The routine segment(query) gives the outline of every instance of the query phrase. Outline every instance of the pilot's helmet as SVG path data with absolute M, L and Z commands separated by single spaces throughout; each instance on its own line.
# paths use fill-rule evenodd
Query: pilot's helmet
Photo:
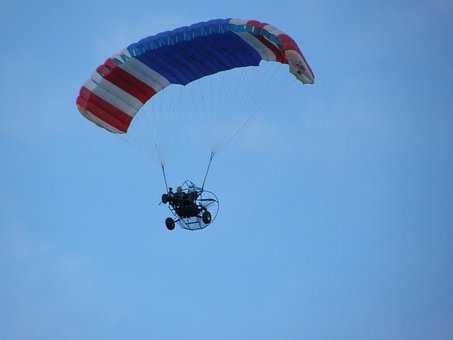
M 178 186 L 176 190 L 178 193 L 181 192 L 182 192 L 182 187 L 180 186 Z

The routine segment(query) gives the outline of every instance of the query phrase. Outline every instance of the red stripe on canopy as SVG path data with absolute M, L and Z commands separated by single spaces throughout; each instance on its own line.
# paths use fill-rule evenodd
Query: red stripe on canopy
M 282 52 L 280 48 L 277 47 L 265 38 L 266 37 L 260 36 L 256 36 L 257 39 L 261 42 L 274 53 L 276 57 L 276 61 L 282 63 L 287 63 L 287 60 L 285 56 Z
M 276 46 L 267 39 L 262 35 L 260 34 L 254 33 L 255 37 L 274 53 L 276 57 L 276 61 L 282 63 L 287 63 L 286 57 L 280 48 Z M 263 23 L 259 21 L 255 20 L 251 20 L 247 21 L 247 25 L 249 25 L 253 27 L 258 29 L 262 29 L 264 26 L 268 25 L 267 23 Z
M 79 96 L 77 99 L 77 105 L 89 111 L 98 118 L 103 121 L 115 128 L 123 132 L 127 132 L 127 130 L 130 124 L 132 119 L 129 115 L 125 113 L 84 87 L 81 87 Z
M 283 51 L 284 50 L 294 50 L 301 54 L 301 52 L 298 46 L 293 39 L 289 36 L 285 34 L 279 34 L 278 37 L 281 43 Z
M 260 29 L 267 25 L 267 23 L 262 23 L 256 20 L 249 20 L 248 22 L 247 20 L 247 25 L 250 25 L 256 28 Z
M 105 63 L 97 68 L 97 71 L 101 74 L 103 78 L 114 84 L 126 92 L 130 94 L 136 98 L 143 103 L 144 103 L 157 92 L 151 87 L 116 65 L 112 59 L 107 59 Z

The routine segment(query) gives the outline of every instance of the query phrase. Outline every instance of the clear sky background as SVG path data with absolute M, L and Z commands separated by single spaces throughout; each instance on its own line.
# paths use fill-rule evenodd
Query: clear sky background
M 68 1 L 6 1 L 1 4 L 0 103 L 0 340 L 97 339 L 261 339 L 376 339 L 448 340 L 453 332 L 453 117 L 452 106 L 453 84 L 453 6 L 450 0 L 390 1 L 180 1 Z M 163 186 L 155 152 L 144 143 L 146 155 L 87 121 L 78 113 L 74 102 L 81 85 L 104 59 L 137 39 L 165 30 L 214 18 L 254 18 L 269 22 L 292 35 L 300 44 L 317 77 L 315 86 L 301 87 L 283 65 L 264 66 L 262 74 L 277 72 L 276 81 L 265 85 L 261 74 L 249 73 L 251 92 L 260 103 L 241 112 L 240 105 L 248 100 L 214 90 L 209 84 L 236 89 L 235 76 L 215 77 L 194 87 L 169 89 L 147 107 L 151 117 L 168 105 L 175 119 L 151 127 L 150 131 L 178 131 L 194 136 L 188 144 L 175 137 L 168 146 L 168 174 L 173 186 L 189 176 L 199 182 L 209 153 L 204 143 L 219 131 L 227 131 L 254 110 L 258 111 L 247 127 L 216 158 L 207 185 L 220 196 L 222 212 L 213 226 L 201 232 L 167 231 L 163 223 L 169 212 L 158 204 Z M 182 129 L 177 119 L 191 117 L 190 97 L 200 106 L 202 93 L 218 96 L 209 103 L 209 124 Z

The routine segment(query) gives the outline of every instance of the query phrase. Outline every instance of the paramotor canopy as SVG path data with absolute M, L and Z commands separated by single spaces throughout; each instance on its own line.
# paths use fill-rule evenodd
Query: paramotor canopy
M 76 103 L 79 110 L 86 118 L 111 132 L 118 133 L 126 133 L 134 117 L 140 109 L 151 97 L 171 84 L 185 85 L 200 78 L 219 72 L 245 66 L 258 66 L 262 60 L 273 61 L 289 65 L 289 70 L 300 81 L 305 84 L 313 84 L 314 75 L 300 49 L 293 39 L 288 35 L 271 25 L 254 20 L 230 19 L 217 19 L 153 35 L 130 45 L 119 53 L 109 58 L 93 72 L 90 79 L 81 87 Z

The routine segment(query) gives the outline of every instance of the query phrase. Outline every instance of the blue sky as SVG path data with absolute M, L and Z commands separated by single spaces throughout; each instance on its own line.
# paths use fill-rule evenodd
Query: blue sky
M 208 2 L 92 1 L 13 1 L 3 4 L 0 16 L 3 28 L 0 62 L 0 147 L 3 161 L 0 170 L 0 340 L 148 338 L 152 339 L 448 339 L 453 332 L 452 251 L 453 201 L 452 23 L 453 7 L 449 1 L 317 1 Z M 143 154 L 120 138 L 95 127 L 78 113 L 74 104 L 79 87 L 99 63 L 131 42 L 160 31 L 205 20 L 224 17 L 251 18 L 272 23 L 298 40 L 316 75 L 316 85 L 301 87 L 282 65 L 263 65 L 263 70 L 213 77 L 192 87 L 172 89 L 149 104 L 134 131 Z M 221 199 L 221 213 L 213 226 L 201 232 L 166 231 L 162 223 L 169 212 L 157 205 L 163 186 L 156 154 L 146 133 L 147 125 L 164 142 L 166 136 L 175 136 L 167 146 L 162 143 L 172 184 L 189 177 L 199 181 L 206 164 L 210 144 L 218 132 L 229 133 L 247 116 L 254 115 L 249 125 L 217 155 L 207 184 Z

